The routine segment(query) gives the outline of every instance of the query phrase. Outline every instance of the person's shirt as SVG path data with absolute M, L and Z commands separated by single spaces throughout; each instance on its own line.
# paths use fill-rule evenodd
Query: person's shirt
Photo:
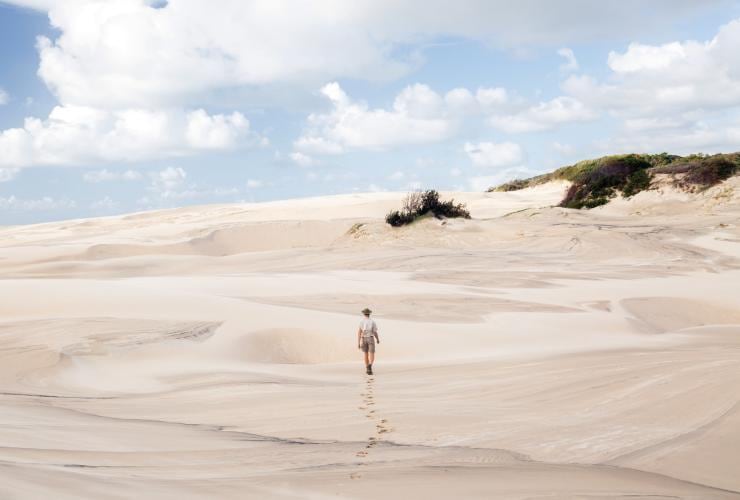
M 377 326 L 373 319 L 365 318 L 361 320 L 359 328 L 362 332 L 362 336 L 366 338 L 371 337 L 377 332 Z

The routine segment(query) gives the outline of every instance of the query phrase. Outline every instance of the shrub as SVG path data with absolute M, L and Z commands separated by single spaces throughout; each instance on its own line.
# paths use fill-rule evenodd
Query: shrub
M 394 227 L 398 227 L 404 225 L 409 224 L 415 220 L 414 216 L 408 213 L 396 210 L 390 212 L 385 219 L 387 223 Z
M 653 173 L 662 174 L 685 174 L 692 168 L 692 164 L 686 162 L 682 163 L 675 163 L 663 166 L 657 167 L 651 170 Z
M 723 156 L 715 156 L 707 159 L 699 164 L 688 170 L 685 176 L 682 180 L 682 183 L 696 185 L 705 189 L 717 184 L 730 177 L 740 170 L 738 164 Z
M 594 160 L 569 173 L 572 177 L 573 183 L 566 194 L 565 198 L 561 201 L 560 206 L 568 208 L 591 208 L 605 204 L 621 190 L 627 196 L 631 196 L 648 187 L 650 183 L 650 176 L 647 170 L 651 165 L 649 162 L 637 155 L 625 155 L 627 156 L 608 157 L 598 160 Z
M 408 214 L 412 214 L 421 211 L 423 203 L 423 199 L 424 193 L 421 191 L 415 191 L 407 194 L 402 203 L 402 207 L 401 211 Z
M 385 220 L 389 224 L 394 227 L 410 224 L 419 218 L 429 214 L 431 214 L 438 218 L 470 218 L 470 214 L 463 203 L 454 204 L 454 200 L 444 201 L 440 201 L 439 193 L 435 190 L 422 191 L 410 193 L 404 198 L 401 211 L 395 210 L 388 213 Z
M 530 186 L 530 181 L 521 179 L 515 179 L 505 183 L 498 186 L 494 188 L 490 188 L 487 192 L 494 192 L 492 191 L 501 192 L 507 192 L 520 190 Z
M 651 180 L 651 176 L 644 168 L 635 172 L 629 176 L 623 190 L 623 195 L 626 197 L 630 197 L 640 192 L 649 188 Z

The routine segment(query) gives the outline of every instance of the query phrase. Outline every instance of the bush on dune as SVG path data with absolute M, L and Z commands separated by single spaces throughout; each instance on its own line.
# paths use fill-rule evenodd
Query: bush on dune
M 595 162 L 573 176 L 573 183 L 560 204 L 561 207 L 572 208 L 591 208 L 605 204 L 620 191 L 629 197 L 650 186 L 650 176 L 646 170 L 652 165 L 644 159 L 636 155 L 628 155 L 619 157 L 608 157 Z
M 666 153 L 658 154 L 638 154 L 616 155 L 582 161 L 530 179 L 517 179 L 489 189 L 488 191 L 510 191 L 522 189 L 552 181 L 565 180 L 572 183 L 564 198 L 559 206 L 569 208 L 593 208 L 607 203 L 616 196 L 630 197 L 644 190 L 650 189 L 654 174 L 666 174 L 673 175 L 676 186 L 686 189 L 706 189 L 740 173 L 740 153 L 722 154 L 713 155 L 695 154 L 683 157 Z
M 430 214 L 438 218 L 470 218 L 470 214 L 463 203 L 454 204 L 454 200 L 440 201 L 439 194 L 436 190 L 429 190 L 409 193 L 403 201 L 401 210 L 395 210 L 386 215 L 386 222 L 392 226 L 397 227 L 409 224 L 420 218 Z
M 494 188 L 490 188 L 487 192 L 507 192 L 520 190 L 530 186 L 530 181 L 523 179 L 514 179 L 504 183 Z
M 683 180 L 684 182 L 705 187 L 711 187 L 736 174 L 740 169 L 739 161 L 735 163 L 725 158 L 712 158 L 695 168 L 689 170 Z

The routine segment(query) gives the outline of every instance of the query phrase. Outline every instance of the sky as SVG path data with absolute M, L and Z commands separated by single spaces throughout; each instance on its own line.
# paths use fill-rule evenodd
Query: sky
M 455 2 L 436 0 L 219 0 L 0 0 L 0 226 L 117 214 L 197 204 L 247 202 L 348 193 L 425 189 L 478 191 L 514 178 L 528 177 L 588 158 L 624 152 L 716 153 L 740 150 L 740 0 L 459 0 Z

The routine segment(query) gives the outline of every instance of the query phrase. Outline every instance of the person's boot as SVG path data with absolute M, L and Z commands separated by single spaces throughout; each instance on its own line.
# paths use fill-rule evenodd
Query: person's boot
M 369 375 L 373 375 L 372 366 L 372 364 L 369 364 L 368 367 L 367 374 Z

